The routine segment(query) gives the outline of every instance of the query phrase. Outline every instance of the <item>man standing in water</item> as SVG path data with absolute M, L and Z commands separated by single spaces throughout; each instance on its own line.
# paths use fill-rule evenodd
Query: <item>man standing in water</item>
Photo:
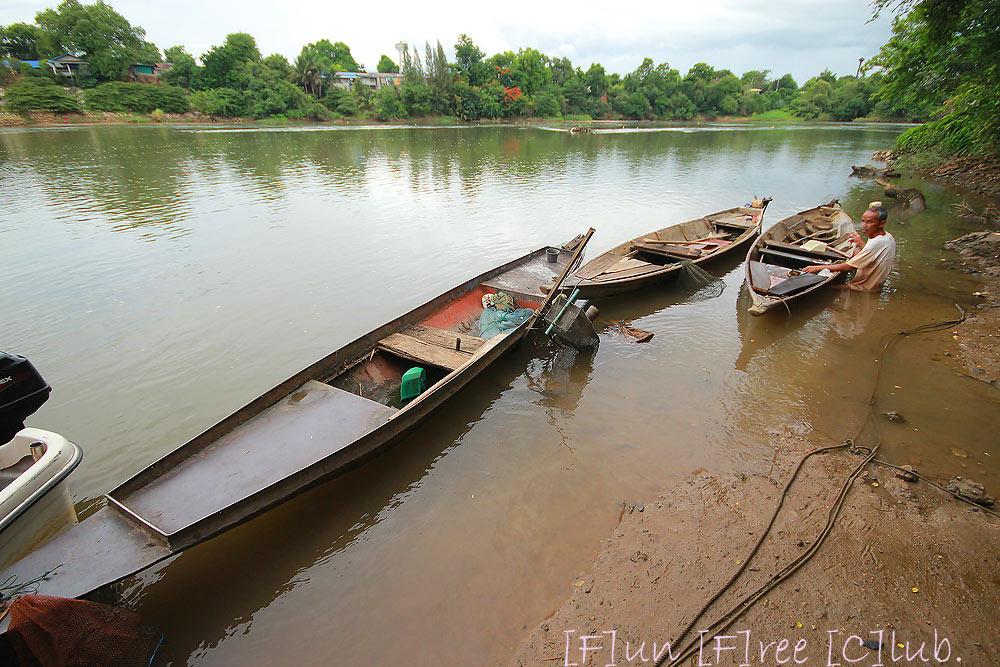
M 863 233 L 867 237 L 867 241 L 857 232 L 852 232 L 849 237 L 854 247 L 853 255 L 844 262 L 830 265 L 812 265 L 804 267 L 803 272 L 814 274 L 825 269 L 836 272 L 856 271 L 856 275 L 846 286 L 852 290 L 871 292 L 881 288 L 892 270 L 896 251 L 896 243 L 894 237 L 884 230 L 888 214 L 887 210 L 877 202 L 873 202 L 862 216 L 861 223 Z

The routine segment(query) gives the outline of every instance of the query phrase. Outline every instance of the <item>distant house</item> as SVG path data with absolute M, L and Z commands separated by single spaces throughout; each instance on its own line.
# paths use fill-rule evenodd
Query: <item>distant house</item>
M 374 91 L 389 86 L 396 86 L 401 85 L 402 79 L 402 75 L 397 73 L 378 73 L 356 72 L 338 72 L 333 74 L 332 79 L 332 85 L 349 90 L 357 82 L 367 86 Z
M 88 68 L 89 64 L 87 60 L 78 57 L 70 54 L 64 54 L 48 60 L 49 66 L 55 74 L 65 76 L 74 77 L 83 72 Z

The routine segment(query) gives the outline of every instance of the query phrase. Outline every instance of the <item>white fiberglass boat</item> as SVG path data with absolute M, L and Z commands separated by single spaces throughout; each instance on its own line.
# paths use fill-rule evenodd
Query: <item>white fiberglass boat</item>
M 21 357 L 0 352 L 0 444 L 0 496 L 0 568 L 7 567 L 76 523 L 77 519 L 67 486 L 67 478 L 82 460 L 82 453 L 79 447 L 58 434 L 34 428 L 23 428 L 23 421 L 47 399 L 50 389 L 27 360 Z

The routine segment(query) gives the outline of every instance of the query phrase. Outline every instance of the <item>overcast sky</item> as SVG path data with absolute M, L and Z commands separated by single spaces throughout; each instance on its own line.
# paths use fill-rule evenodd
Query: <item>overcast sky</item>
M 569 57 L 573 64 L 586 70 L 592 62 L 601 63 L 608 72 L 632 72 L 646 56 L 684 72 L 694 63 L 702 62 L 740 74 L 751 69 L 769 69 L 778 76 L 789 71 L 800 84 L 828 67 L 839 75 L 855 73 L 859 57 L 872 57 L 891 34 L 891 19 L 887 15 L 872 23 L 870 0 L 663 0 L 653 3 L 626 3 L 586 0 L 568 3 L 518 1 L 469 3 L 385 0 L 370 5 L 294 0 L 217 0 L 154 2 L 146 0 L 107 0 L 120 14 L 146 30 L 147 38 L 162 49 L 179 44 L 198 57 L 231 32 L 246 32 L 254 36 L 263 55 L 278 52 L 293 60 L 304 44 L 324 38 L 348 43 L 357 62 L 374 71 L 381 53 L 399 61 L 393 45 L 402 40 L 423 48 L 425 41 L 443 43 L 451 61 L 458 34 L 467 33 L 487 55 L 531 46 L 552 57 Z M 57 0 L 0 0 L 0 23 L 33 22 L 35 12 L 58 5 Z

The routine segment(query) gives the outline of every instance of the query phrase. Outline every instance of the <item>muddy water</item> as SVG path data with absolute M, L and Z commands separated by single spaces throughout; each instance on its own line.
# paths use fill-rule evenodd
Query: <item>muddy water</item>
M 0 169 L 5 207 L 0 223 L 2 346 L 30 357 L 54 387 L 52 398 L 28 423 L 60 431 L 83 446 L 87 455 L 72 485 L 82 510 L 94 506 L 103 492 L 318 357 L 469 277 L 529 250 L 597 227 L 589 256 L 645 231 L 745 202 L 755 193 L 775 197 L 764 224 L 837 197 L 855 218 L 880 189 L 846 175 L 892 141 L 901 128 L 881 126 L 714 126 L 599 132 L 582 137 L 535 127 L 351 129 L 109 127 L 0 132 Z M 661 288 L 598 304 L 605 320 L 630 319 L 656 335 L 640 345 L 605 334 L 595 354 L 575 355 L 539 345 L 523 344 L 389 454 L 128 582 L 125 599 L 167 634 L 162 657 L 176 664 L 481 664 L 503 662 L 526 631 L 558 607 L 615 523 L 623 500 L 642 502 L 700 469 L 716 472 L 767 470 L 782 433 L 809 434 L 819 445 L 852 436 L 858 428 L 884 334 L 955 316 L 954 305 L 974 308 L 976 283 L 940 245 L 970 228 L 947 212 L 958 195 L 921 183 L 931 209 L 913 219 L 890 218 L 900 248 L 896 270 L 882 295 L 834 294 L 764 318 L 749 318 L 738 261 L 717 269 L 726 289 L 714 297 Z M 902 412 L 905 423 L 877 420 L 885 457 L 946 479 L 960 473 L 996 486 L 1000 414 L 994 389 L 954 371 L 961 330 L 900 340 L 885 362 L 875 410 Z

